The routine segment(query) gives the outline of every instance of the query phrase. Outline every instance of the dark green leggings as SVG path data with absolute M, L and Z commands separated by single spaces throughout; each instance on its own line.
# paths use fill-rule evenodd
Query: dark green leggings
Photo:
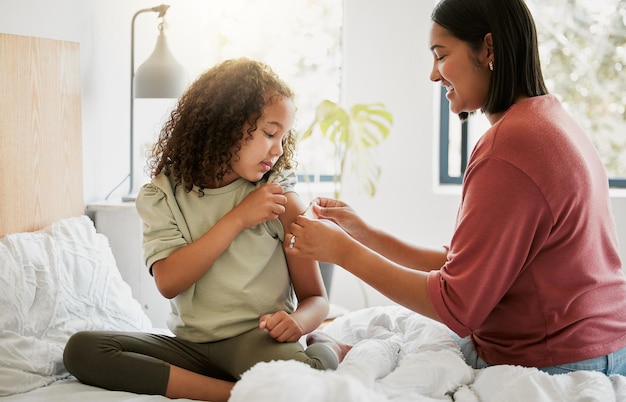
M 86 331 L 76 333 L 69 339 L 64 351 L 64 364 L 67 370 L 83 383 L 111 390 L 126 391 L 141 394 L 165 394 L 169 376 L 170 364 L 210 377 L 231 381 L 237 381 L 244 372 L 259 362 L 275 360 L 295 360 L 303 362 L 316 369 L 335 369 L 338 365 L 337 357 L 329 347 L 315 343 L 305 350 L 299 342 L 287 343 L 280 343 L 271 338 L 265 330 L 254 329 L 241 335 L 221 341 L 202 343 L 195 343 L 171 336 L 145 333 L 123 332 L 104 332 Z

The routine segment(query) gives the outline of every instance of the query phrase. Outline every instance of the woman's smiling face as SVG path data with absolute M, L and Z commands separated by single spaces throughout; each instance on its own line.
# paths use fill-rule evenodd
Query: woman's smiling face
M 446 29 L 436 23 L 432 23 L 430 37 L 430 48 L 434 58 L 433 68 L 430 77 L 433 82 L 440 82 L 447 90 L 446 97 L 450 104 L 450 110 L 456 114 L 463 112 L 473 112 L 482 108 L 486 101 L 489 88 L 490 76 L 488 65 L 489 59 L 485 56 L 489 54 L 485 44 L 480 51 L 475 51 L 465 42 L 455 37 Z

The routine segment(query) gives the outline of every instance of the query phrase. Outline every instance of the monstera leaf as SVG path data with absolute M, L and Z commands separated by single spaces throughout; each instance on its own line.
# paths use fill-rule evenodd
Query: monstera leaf
M 302 135 L 301 139 L 303 140 L 318 132 L 335 146 L 335 156 L 338 166 L 338 170 L 334 175 L 335 197 L 339 198 L 342 189 L 347 181 L 355 181 L 366 194 L 371 197 L 375 195 L 377 182 L 382 171 L 375 153 L 376 147 L 388 137 L 393 121 L 392 115 L 382 103 L 364 104 L 355 104 L 348 111 L 330 100 L 324 100 L 317 106 L 315 119 Z

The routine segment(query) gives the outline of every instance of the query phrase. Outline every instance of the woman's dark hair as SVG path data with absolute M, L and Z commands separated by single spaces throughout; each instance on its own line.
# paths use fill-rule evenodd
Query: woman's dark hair
M 176 185 L 182 185 L 188 193 L 194 185 L 199 186 L 201 190 L 219 182 L 231 169 L 230 162 L 241 147 L 241 140 L 248 140 L 252 138 L 251 133 L 257 129 L 256 123 L 261 116 L 265 106 L 282 98 L 293 99 L 295 94 L 266 64 L 244 58 L 225 61 L 211 68 L 200 75 L 181 97 L 161 131 L 148 165 L 152 178 L 163 172 L 168 175 L 174 175 Z M 277 171 L 294 168 L 295 136 L 292 132 L 285 136 L 283 152 L 273 169 Z M 246 122 L 251 125 L 245 134 L 243 129 Z
M 446 29 L 455 37 L 469 44 L 472 49 L 477 50 L 481 47 L 486 34 L 492 33 L 494 52 L 494 67 L 487 99 L 481 111 L 491 113 L 506 111 L 519 95 L 534 96 L 548 94 L 541 71 L 536 30 L 532 15 L 523 0 L 441 0 L 434 9 L 431 16 L 432 21 Z M 466 112 L 461 118 L 468 117 Z

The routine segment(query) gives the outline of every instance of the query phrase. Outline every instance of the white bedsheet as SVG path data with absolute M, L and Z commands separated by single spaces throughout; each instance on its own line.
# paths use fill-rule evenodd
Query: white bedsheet
M 495 366 L 481 370 L 474 370 L 465 364 L 455 343 L 444 326 L 400 307 L 388 306 L 361 310 L 340 317 L 327 327 L 326 331 L 337 338 L 355 345 L 337 371 L 319 371 L 297 362 L 272 362 L 258 364 L 244 374 L 233 390 L 231 402 L 282 402 L 357 401 L 361 402 L 456 401 L 466 402 L 513 401 L 561 401 L 565 402 L 600 401 L 626 401 L 626 376 L 606 376 L 600 373 L 584 372 L 552 376 L 535 369 L 516 366 Z
M 496 366 L 481 370 L 473 370 L 463 362 L 456 345 L 443 325 L 396 306 L 365 309 L 349 313 L 336 320 L 325 329 L 331 335 L 355 345 L 337 371 L 319 371 L 295 361 L 277 361 L 258 364 L 248 371 L 235 386 L 230 402 L 412 402 L 416 401 L 505 402 L 553 401 L 582 402 L 596 401 L 601 402 L 626 401 L 626 377 L 620 376 L 607 377 L 598 373 L 580 372 L 564 375 L 551 376 L 534 369 L 512 366 Z M 168 401 L 166 397 L 107 391 L 82 384 L 74 379 L 64 379 L 32 391 L 2 398 L 2 402 L 101 402 L 119 402 Z
M 595 401 L 626 401 L 626 377 L 587 372 L 551 376 L 534 369 L 511 366 L 497 366 L 475 371 L 465 364 L 456 345 L 445 326 L 401 307 L 387 306 L 360 310 L 342 315 L 325 328 L 329 334 L 354 346 L 336 371 L 320 371 L 294 361 L 260 363 L 249 370 L 235 386 L 231 398 L 231 402 L 360 402 L 459 401 L 463 402 L 518 401 L 563 401 L 572 402 Z M 0 392 L 3 402 L 166 401 L 166 397 L 107 391 L 82 384 L 69 376 L 62 363 L 62 352 L 68 337 L 76 331 L 104 329 L 153 331 L 151 324 L 118 272 L 106 238 L 96 233 L 92 222 L 86 217 L 76 217 L 58 222 L 39 232 L 10 235 L 0 239 Z
M 1 398 L 2 402 L 123 402 L 155 402 L 178 401 L 183 402 L 192 400 L 186 399 L 170 399 L 162 396 L 152 395 L 141 395 L 125 392 L 109 391 L 99 388 L 83 384 L 72 377 L 67 379 L 56 381 L 51 384 L 26 393 L 12 395 L 7 397 Z

